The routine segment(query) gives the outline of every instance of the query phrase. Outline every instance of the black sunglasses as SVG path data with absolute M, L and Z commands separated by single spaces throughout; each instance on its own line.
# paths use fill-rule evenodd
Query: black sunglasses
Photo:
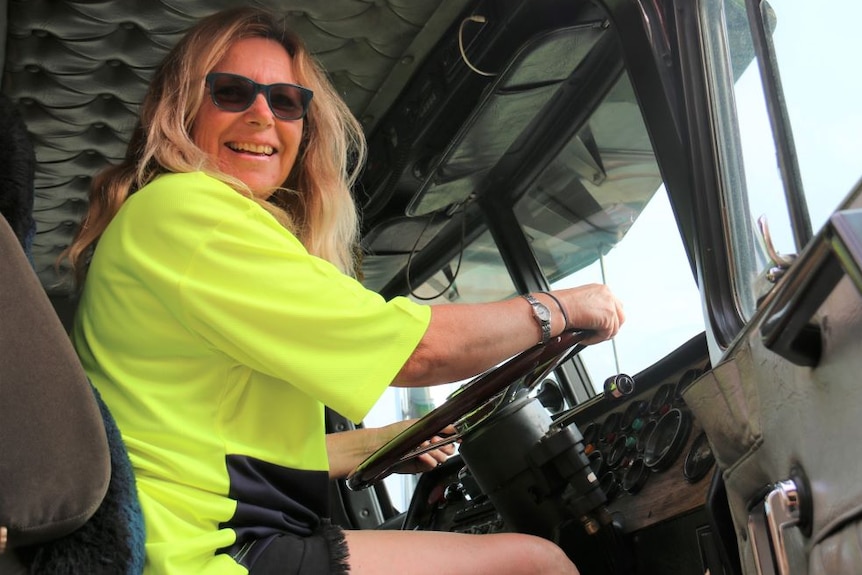
M 313 95 L 313 91 L 300 86 L 288 83 L 278 83 L 266 85 L 257 83 L 246 77 L 234 74 L 213 72 L 206 76 L 206 83 L 209 88 L 212 100 L 216 107 L 231 112 L 242 112 L 250 107 L 259 93 L 263 92 L 270 108 L 275 117 L 284 120 L 297 120 L 304 117 Z

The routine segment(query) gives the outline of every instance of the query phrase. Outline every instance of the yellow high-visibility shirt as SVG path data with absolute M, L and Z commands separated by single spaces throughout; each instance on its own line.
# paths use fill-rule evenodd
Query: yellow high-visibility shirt
M 245 573 L 273 533 L 310 534 L 328 512 L 328 472 L 324 420 L 324 405 L 357 422 L 363 418 L 412 353 L 430 323 L 430 308 L 400 297 L 387 301 L 320 258 L 310 255 L 300 242 L 257 203 L 204 173 L 163 175 L 131 196 L 100 238 L 91 263 L 73 331 L 73 340 L 86 370 L 119 424 L 134 468 L 147 531 L 147 572 L 168 574 Z

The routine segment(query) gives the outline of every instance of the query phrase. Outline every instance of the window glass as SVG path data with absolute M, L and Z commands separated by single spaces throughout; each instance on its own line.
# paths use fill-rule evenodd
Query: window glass
M 456 257 L 445 267 L 421 285 L 414 287 L 411 299 L 432 305 L 451 302 L 474 303 L 501 300 L 512 296 L 517 292 L 498 250 L 489 232 L 486 232 L 465 248 L 462 258 Z M 454 383 L 427 388 L 388 388 L 363 422 L 369 427 L 382 426 L 401 419 L 420 417 L 445 401 L 446 397 L 464 382 Z M 393 474 L 384 480 L 394 505 L 401 510 L 405 510 L 418 476 Z
M 409 297 L 417 301 L 431 304 L 456 302 L 461 303 L 476 303 L 500 300 L 515 294 L 515 289 L 498 249 L 489 232 L 485 232 L 473 242 L 464 248 L 462 257 L 457 256 L 427 281 L 417 286 L 412 286 L 413 290 Z
M 607 283 L 624 304 L 626 322 L 614 340 L 587 347 L 580 355 L 596 393 L 600 392 L 605 378 L 618 373 L 633 375 L 662 358 L 696 335 L 704 331 L 704 323 L 699 294 L 665 190 L 662 186 L 647 204 L 625 236 L 611 251 L 585 268 L 565 276 L 551 285 L 555 289 L 593 283 Z
M 576 136 L 539 177 L 534 187 L 516 205 L 515 212 L 553 289 L 592 283 L 607 283 L 625 305 L 626 322 L 615 340 L 589 347 L 580 354 L 596 392 L 601 391 L 605 379 L 620 372 L 632 375 L 652 364 L 704 330 L 700 297 L 664 187 L 642 117 L 627 76 L 622 77 Z
M 772 0 L 760 4 L 774 54 L 787 112 L 812 230 L 816 233 L 862 174 L 859 158 L 862 153 L 862 110 L 856 101 L 862 82 L 854 72 L 856 56 L 862 52 L 862 39 L 853 25 L 862 14 L 862 6 L 853 0 L 830 3 L 829 10 L 817 10 L 790 0 Z M 740 310 L 746 320 L 754 314 L 757 299 L 769 286 L 759 279 L 770 264 L 765 255 L 755 221 L 765 215 L 775 250 L 782 254 L 798 253 L 804 246 L 795 245 L 760 73 L 755 53 L 744 0 L 702 1 L 701 18 L 714 117 L 734 273 Z
M 862 76 L 859 72 L 859 58 L 862 53 L 862 36 L 859 32 L 859 23 L 862 19 L 862 4 L 856 0 L 839 0 L 816 6 L 789 0 L 770 0 L 765 9 L 774 23 L 773 42 L 805 192 L 814 232 L 820 228 L 862 175 L 862 107 L 858 98 L 862 92 Z

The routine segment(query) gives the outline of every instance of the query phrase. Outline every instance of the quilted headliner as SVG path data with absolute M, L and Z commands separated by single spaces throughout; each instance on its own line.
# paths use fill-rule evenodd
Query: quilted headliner
M 67 274 L 54 272 L 55 258 L 68 244 L 87 206 L 87 190 L 92 175 L 108 163 L 120 160 L 153 69 L 194 20 L 220 9 L 249 1 L 232 0 L 9 0 L 2 90 L 18 103 L 33 141 L 37 159 L 35 206 L 37 235 L 32 252 L 38 273 L 47 291 L 58 296 L 72 291 Z M 466 0 L 265 0 L 252 3 L 286 13 L 289 25 L 297 31 L 329 72 L 332 80 L 368 131 L 375 126 L 438 38 L 457 18 L 467 4 Z

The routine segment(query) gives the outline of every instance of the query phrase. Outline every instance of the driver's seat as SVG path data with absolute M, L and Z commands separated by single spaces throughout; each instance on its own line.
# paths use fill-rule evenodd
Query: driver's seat
M 0 573 L 119 575 L 141 573 L 144 561 L 143 523 L 130 464 L 120 435 L 109 413 L 85 375 L 66 332 L 39 281 L 26 253 L 35 230 L 31 218 L 33 186 L 33 153 L 24 124 L 11 102 L 0 94 L 0 213 L 0 311 Z

